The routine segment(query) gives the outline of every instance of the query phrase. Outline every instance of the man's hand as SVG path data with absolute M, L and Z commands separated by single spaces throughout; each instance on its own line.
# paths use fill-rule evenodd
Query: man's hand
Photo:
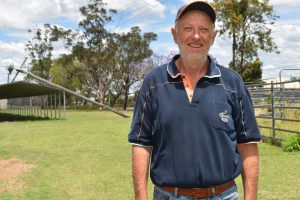
M 259 160 L 257 143 L 247 143 L 243 144 L 239 144 L 237 145 L 238 151 L 242 159 L 243 163 L 243 167 L 242 176 L 244 192 L 244 200 L 256 200 L 257 198 L 258 176 L 259 178 Z
M 132 171 L 134 187 L 135 195 L 135 200 L 146 200 L 148 199 L 147 194 L 147 184 L 148 178 L 149 164 L 152 147 L 142 147 L 134 145 L 132 147 Z

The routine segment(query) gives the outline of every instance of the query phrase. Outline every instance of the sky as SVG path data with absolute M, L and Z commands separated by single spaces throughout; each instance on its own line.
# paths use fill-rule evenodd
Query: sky
M 29 54 L 24 50 L 27 41 L 31 39 L 33 35 L 27 32 L 28 29 L 34 30 L 47 23 L 75 30 L 78 28 L 78 22 L 82 19 L 79 10 L 80 7 L 88 4 L 89 0 L 0 0 L 0 84 L 6 83 L 8 76 L 7 66 L 12 64 L 18 69 Z M 102 0 L 107 4 L 106 8 L 116 9 L 118 14 L 113 16 L 113 22 L 107 24 L 107 29 L 114 32 L 126 32 L 130 30 L 130 27 L 139 26 L 143 32 L 155 32 L 158 36 L 157 41 L 151 43 L 151 47 L 154 53 L 161 55 L 167 55 L 171 52 L 178 52 L 178 47 L 174 44 L 170 30 L 174 25 L 174 20 L 176 15 L 177 9 L 185 3 L 192 0 Z M 267 79 L 278 78 L 281 69 L 290 68 L 295 68 L 299 70 L 293 71 L 283 71 L 282 76 L 288 80 L 292 76 L 300 77 L 300 17 L 299 13 L 300 7 L 300 0 L 270 0 L 270 4 L 274 6 L 275 13 L 280 17 L 272 27 L 272 36 L 280 51 L 280 54 L 272 53 L 266 53 L 259 50 L 259 57 L 263 63 L 263 79 Z M 231 59 L 231 40 L 218 36 L 215 42 L 211 48 L 210 52 L 217 60 L 220 65 L 227 66 Z M 59 44 L 55 44 L 54 56 L 58 56 L 63 53 L 68 52 Z M 29 60 L 26 61 L 25 67 L 29 66 Z M 16 80 L 21 80 L 23 76 L 18 76 Z M 12 73 L 10 80 L 14 75 Z

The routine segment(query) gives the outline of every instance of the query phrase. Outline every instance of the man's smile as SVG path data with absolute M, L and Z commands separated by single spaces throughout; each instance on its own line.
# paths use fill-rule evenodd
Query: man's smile
M 189 42 L 186 44 L 190 47 L 195 48 L 200 48 L 204 46 L 204 44 L 202 43 L 197 43 Z

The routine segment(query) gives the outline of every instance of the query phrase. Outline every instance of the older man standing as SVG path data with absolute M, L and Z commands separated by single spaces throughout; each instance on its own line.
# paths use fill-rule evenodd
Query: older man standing
M 219 199 L 238 199 L 237 188 L 233 180 L 242 173 L 245 200 L 255 200 L 257 195 L 259 165 L 257 144 L 261 139 L 249 93 L 239 75 L 233 71 L 217 64 L 208 56 L 209 49 L 213 43 L 217 33 L 215 26 L 216 15 L 214 10 L 208 3 L 198 1 L 185 5 L 179 9 L 175 21 L 175 27 L 171 30 L 175 42 L 179 47 L 180 55 L 176 55 L 171 62 L 155 68 L 146 75 L 136 105 L 129 135 L 129 141 L 132 145 L 132 170 L 134 182 L 135 200 L 147 200 L 147 185 L 148 173 L 150 164 L 150 177 L 155 186 L 154 191 L 154 200 Z

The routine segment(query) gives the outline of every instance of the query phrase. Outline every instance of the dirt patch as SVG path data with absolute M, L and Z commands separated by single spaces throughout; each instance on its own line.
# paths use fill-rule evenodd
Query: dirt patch
M 21 160 L 16 157 L 14 157 L 8 160 L 0 160 L 0 193 L 7 192 L 13 193 L 23 188 L 25 184 L 21 181 L 19 177 L 25 173 L 31 171 L 34 167 L 34 165 L 26 164 Z

